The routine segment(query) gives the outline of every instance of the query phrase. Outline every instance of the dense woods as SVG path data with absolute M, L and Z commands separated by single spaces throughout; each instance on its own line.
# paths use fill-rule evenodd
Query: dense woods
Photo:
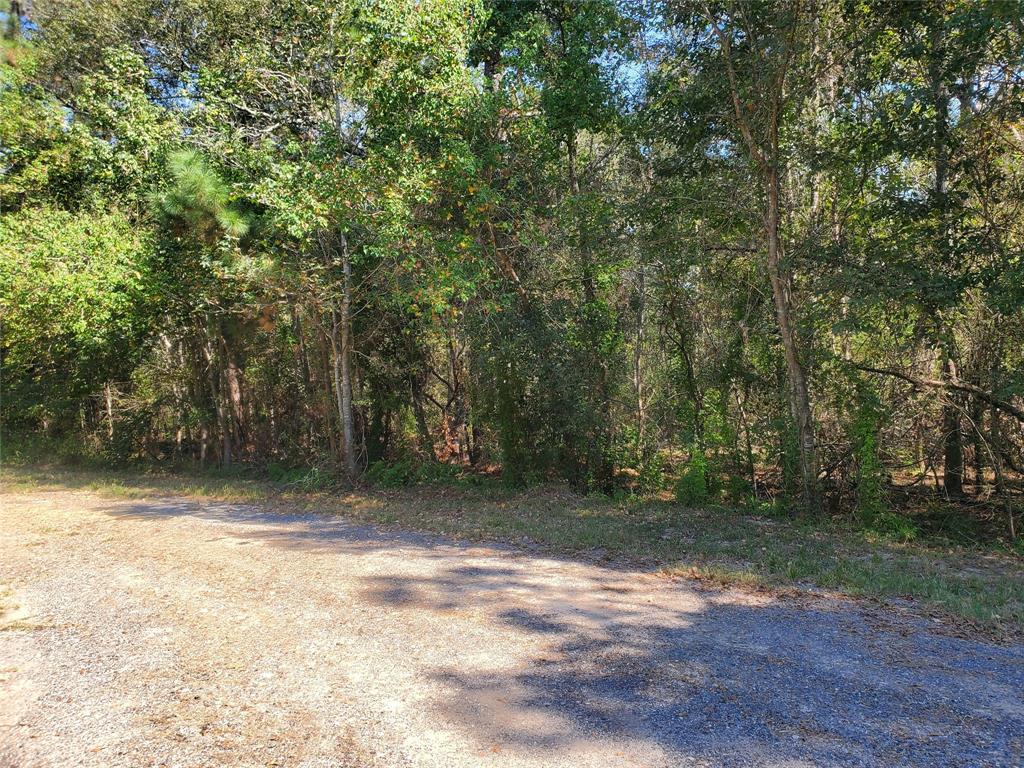
M 1024 17 L 1018 2 L 519 0 L 124 0 L 11 2 L 0 66 L 0 300 L 3 364 L 2 417 L 6 451 L 44 437 L 49 450 L 209 466 L 245 465 L 274 472 L 309 471 L 352 481 L 436 477 L 450 471 L 498 473 L 512 484 L 563 478 L 582 492 L 673 490 L 684 503 L 774 501 L 793 511 L 827 509 L 881 522 L 912 494 L 989 503 L 1012 531 L 1024 462 Z

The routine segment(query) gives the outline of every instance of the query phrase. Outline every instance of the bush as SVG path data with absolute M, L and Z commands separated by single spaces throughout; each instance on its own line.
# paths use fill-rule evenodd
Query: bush
M 637 481 L 637 490 L 641 493 L 645 494 L 658 492 L 665 488 L 666 482 L 664 463 L 663 458 L 656 453 L 651 459 L 641 464 Z
M 144 455 L 144 447 L 153 419 L 153 413 L 146 409 L 133 409 L 124 409 L 118 416 L 113 433 L 113 437 L 109 440 L 104 434 L 102 455 L 105 461 L 113 466 L 124 465 Z
M 750 505 L 754 491 L 753 487 L 748 479 L 739 475 L 731 474 L 726 478 L 724 486 L 723 493 L 730 504 L 739 505 Z
M 460 466 L 435 462 L 416 463 L 411 459 L 403 459 L 393 462 L 377 461 L 368 468 L 365 478 L 370 485 L 386 488 L 395 488 L 418 484 L 433 485 L 452 485 L 460 479 L 462 472 Z
M 410 483 L 415 473 L 415 467 L 412 461 L 408 459 L 403 459 L 394 462 L 378 461 L 370 465 L 365 475 L 365 480 L 371 485 L 387 488 L 401 487 Z
M 675 484 L 675 496 L 678 503 L 688 506 L 698 506 L 708 502 L 712 495 L 712 489 L 709 476 L 707 461 L 702 451 L 694 449 L 691 453 L 691 458 Z
M 461 477 L 462 469 L 456 465 L 437 462 L 425 462 L 416 467 L 414 478 L 415 483 L 431 485 L 446 485 L 454 483 Z
M 101 442 L 92 435 L 83 436 L 73 433 L 54 436 L 33 432 L 8 432 L 3 435 L 0 453 L 0 466 L 5 465 L 57 464 L 73 466 L 104 466 L 106 461 L 102 453 Z
M 875 424 L 859 419 L 855 429 L 855 452 L 857 463 L 856 510 L 862 522 L 869 525 L 875 520 L 889 512 L 884 487 L 884 471 L 878 456 Z
M 290 484 L 303 491 L 314 491 L 327 489 L 335 486 L 338 482 L 337 477 L 332 473 L 317 467 L 312 467 L 308 471 Z

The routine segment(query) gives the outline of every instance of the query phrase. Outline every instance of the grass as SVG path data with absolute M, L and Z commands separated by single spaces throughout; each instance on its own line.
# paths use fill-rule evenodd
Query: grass
M 236 476 L 143 473 L 55 468 L 10 468 L 0 472 L 0 480 L 8 489 L 77 488 L 123 498 L 178 495 L 248 503 L 260 502 L 282 511 L 323 512 L 356 520 L 443 534 L 464 540 L 513 542 L 546 552 L 640 566 L 744 588 L 782 590 L 814 587 L 851 596 L 914 601 L 924 612 L 959 620 L 990 634 L 1024 635 L 1024 556 L 1008 547 L 956 543 L 938 538 L 898 542 L 864 530 L 845 520 L 803 521 L 722 508 L 697 509 L 662 500 L 582 498 L 559 487 L 544 487 L 518 492 L 494 486 L 475 488 L 438 486 L 351 492 L 307 490 L 301 483 L 260 481 Z
M 41 629 L 48 625 L 41 622 L 35 621 L 30 617 L 21 616 L 20 606 L 16 603 L 12 590 L 8 587 L 0 585 L 0 632 L 13 631 L 21 631 Z

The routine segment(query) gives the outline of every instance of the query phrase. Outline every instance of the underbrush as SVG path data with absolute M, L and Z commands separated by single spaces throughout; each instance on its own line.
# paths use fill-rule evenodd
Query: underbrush
M 266 476 L 271 482 L 292 487 L 299 490 L 308 492 L 330 490 L 339 487 L 340 482 L 337 474 L 327 469 L 319 467 L 295 467 L 289 468 L 272 462 L 266 468 Z
M 394 488 L 419 484 L 430 485 L 455 485 L 463 476 L 463 470 L 459 466 L 437 462 L 418 462 L 410 459 L 393 462 L 380 461 L 370 465 L 363 479 L 370 485 L 385 488 Z

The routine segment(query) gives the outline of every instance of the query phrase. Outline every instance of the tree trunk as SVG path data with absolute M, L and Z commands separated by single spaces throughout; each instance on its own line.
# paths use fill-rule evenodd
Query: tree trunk
M 937 241 L 935 247 L 939 267 L 943 268 L 950 259 L 947 201 L 948 150 L 947 145 L 949 94 L 944 79 L 943 58 L 944 34 L 941 17 L 935 23 L 930 32 L 931 54 L 929 69 L 935 114 L 933 127 L 934 171 L 933 205 L 938 221 Z M 943 486 L 948 496 L 960 496 L 963 492 L 964 463 L 963 458 L 963 439 L 960 409 L 962 397 L 951 391 L 943 402 L 942 411 L 943 437 Z M 957 369 L 953 357 L 953 345 L 944 330 L 942 318 L 934 311 L 941 350 L 942 368 L 945 380 L 957 379 Z
M 431 460 L 436 459 L 432 440 L 427 423 L 424 404 L 424 383 L 422 374 L 416 373 L 410 376 L 410 387 L 414 417 L 417 428 L 420 450 Z
M 775 80 L 771 91 L 764 94 L 768 115 L 767 132 L 763 139 L 756 137 L 750 121 L 750 105 L 744 104 L 731 54 L 730 38 L 719 26 L 716 19 L 708 12 L 711 29 L 721 43 L 737 127 L 762 178 L 766 197 L 764 224 L 768 247 L 768 269 L 776 312 L 777 321 L 786 361 L 790 410 L 797 433 L 803 504 L 809 510 L 818 509 L 817 455 L 813 417 L 806 377 L 798 353 L 798 344 L 792 318 L 790 288 L 792 277 L 789 269 L 784 267 L 780 232 L 781 214 L 779 167 L 779 124 L 784 107 L 786 78 L 785 65 Z
M 113 401 L 111 384 L 108 381 L 105 386 L 105 398 L 107 427 L 108 439 L 113 441 L 114 433 Z
M 972 457 L 974 481 L 973 494 L 978 495 L 982 493 L 985 483 L 985 449 L 982 429 L 984 414 L 982 403 L 979 398 L 971 398 L 970 409 L 970 417 L 972 421 Z
M 231 407 L 229 423 L 235 438 L 235 445 L 242 453 L 248 444 L 248 430 L 246 422 L 242 391 L 241 372 L 226 338 L 222 335 L 221 341 L 224 358 L 224 378 Z
M 693 442 L 703 450 L 705 443 L 703 409 L 703 392 L 698 382 L 694 365 L 691 333 L 686 319 L 679 314 L 675 300 L 671 301 L 671 310 L 677 335 L 676 342 L 678 353 L 683 365 L 683 373 L 685 377 L 685 384 L 693 409 L 692 434 Z
M 350 317 L 349 304 L 344 295 L 339 310 L 331 308 L 331 337 L 332 367 L 334 390 L 342 437 L 342 453 L 348 479 L 353 480 L 357 475 L 356 450 L 355 445 L 350 356 L 351 338 L 349 330 Z
M 206 469 L 209 438 L 209 428 L 205 421 L 200 424 L 200 431 L 199 462 L 200 468 Z
M 780 185 L 774 156 L 765 167 L 767 202 L 765 224 L 768 243 L 768 269 L 776 312 L 776 318 L 786 361 L 790 410 L 797 432 L 802 498 L 809 511 L 818 507 L 817 475 L 818 471 L 814 423 L 806 377 L 798 352 L 798 343 L 792 317 L 790 286 L 792 277 L 789 269 L 783 266 L 780 230 L 781 213 L 780 206 Z
M 633 360 L 633 381 L 636 405 L 636 426 L 638 451 L 645 459 L 646 431 L 646 395 L 643 374 L 643 354 L 645 342 L 646 305 L 647 297 L 646 274 L 641 265 L 638 276 L 635 342 Z
M 343 292 L 340 312 L 341 334 L 341 410 L 346 469 L 350 479 L 354 479 L 357 473 L 352 386 L 352 344 L 351 319 L 352 280 L 350 255 L 346 236 L 341 232 L 340 237 L 342 255 L 343 277 Z
M 24 0 L 11 0 L 8 11 L 7 26 L 5 30 L 5 38 L 13 40 L 21 36 L 22 30 L 21 18 L 27 15 L 31 3 Z
M 959 415 L 954 407 L 946 406 L 943 411 L 944 447 L 943 455 L 944 461 L 943 487 L 948 496 L 959 496 L 963 494 L 963 480 L 964 470 L 962 436 Z
M 221 395 L 222 388 L 219 384 L 219 377 L 216 364 L 217 357 L 211 343 L 209 342 L 203 347 L 207 363 L 207 375 L 210 391 L 215 407 L 218 431 L 221 441 L 221 448 L 220 461 L 222 466 L 226 467 L 232 465 L 232 439 L 227 410 Z
M 347 459 L 349 451 L 344 431 L 345 417 L 345 401 L 343 393 L 342 351 L 341 330 L 341 325 L 338 311 L 332 305 L 331 310 L 331 329 L 330 333 L 331 357 L 331 371 L 333 386 L 333 391 L 338 417 L 338 423 L 341 427 L 342 437 L 342 443 L 340 453 L 342 459 L 346 465 L 346 472 L 348 467 Z
M 746 468 L 751 486 L 751 494 L 756 498 L 758 490 L 756 467 L 751 432 L 745 406 L 749 396 L 744 385 L 744 393 L 741 401 L 738 390 L 734 390 L 734 396 L 736 401 L 745 443 L 745 456 Z
M 458 338 L 454 330 L 448 327 L 448 346 L 450 390 L 448 399 L 451 404 L 452 415 L 450 424 L 453 437 L 456 442 L 457 454 L 460 462 L 468 461 L 469 440 L 467 427 L 468 417 L 468 410 L 463 373 L 463 360 L 464 352 L 460 348 Z
M 343 274 L 342 297 L 339 315 L 332 336 L 332 342 L 340 347 L 336 352 L 335 380 L 342 431 L 345 468 L 350 481 L 358 477 L 353 403 L 352 344 L 351 322 L 352 278 L 351 260 L 346 234 L 342 229 L 339 235 Z M 343 99 L 340 91 L 336 91 L 334 100 L 335 112 L 335 128 L 340 139 L 344 137 Z M 337 342 L 333 337 L 341 335 Z M 340 363 L 336 362 L 340 353 Z M 340 334 L 337 327 L 340 323 Z
M 613 469 L 607 455 L 611 437 L 611 403 L 607 361 L 598 351 L 596 333 L 591 340 L 593 355 L 592 362 L 597 374 L 597 409 L 600 422 L 597 426 L 599 436 L 593 449 L 590 468 L 601 492 L 611 493 L 613 484 Z M 584 313 L 588 325 L 593 325 L 593 314 L 596 310 L 597 295 L 590 239 L 586 224 L 581 219 L 578 225 L 578 243 L 581 260 L 581 281 L 585 306 Z M 582 193 L 577 170 L 577 151 L 575 134 L 571 134 L 566 138 L 569 182 L 572 194 L 577 197 Z
M 964 463 L 963 450 L 963 438 L 960 408 L 957 400 L 961 397 L 954 392 L 948 392 L 943 405 L 943 456 L 944 462 L 943 487 L 948 496 L 959 496 L 963 494 Z M 948 380 L 958 379 L 956 366 L 947 351 L 943 353 L 943 375 Z
M 998 410 L 990 405 L 989 410 L 990 436 L 990 443 L 992 447 L 991 459 L 993 467 L 996 494 L 1002 496 L 1005 492 L 1005 482 L 1002 470 L 1002 457 L 1003 449 L 1000 420 L 1001 416 Z
M 474 421 L 469 431 L 471 440 L 469 448 L 469 461 L 470 465 L 476 467 L 479 463 L 481 458 L 482 440 L 482 435 L 480 429 Z

